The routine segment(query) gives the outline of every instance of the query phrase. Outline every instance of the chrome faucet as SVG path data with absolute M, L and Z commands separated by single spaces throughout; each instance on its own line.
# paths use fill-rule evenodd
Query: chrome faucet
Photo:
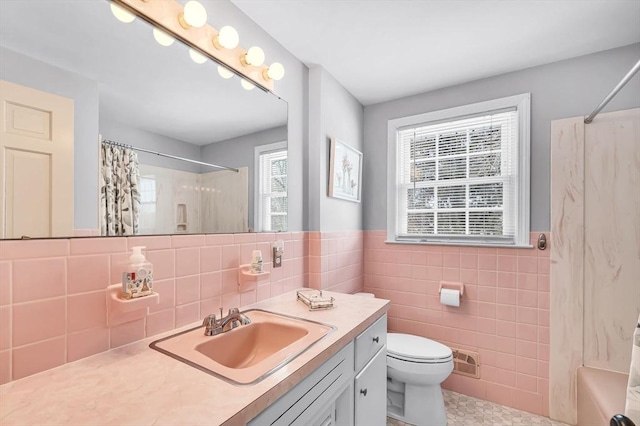
M 219 324 L 223 332 L 224 332 L 237 327 L 239 325 L 246 325 L 252 322 L 247 316 L 240 312 L 238 308 L 233 308 L 229 310 L 229 311 L 227 316 L 220 319 Z
M 204 336 L 211 336 L 216 335 L 222 332 L 222 329 L 218 327 L 218 325 L 215 314 L 210 314 L 204 318 L 203 323 L 205 327 Z
M 220 308 L 220 320 L 217 320 L 215 314 L 211 314 L 204 318 L 203 323 L 205 327 L 204 335 L 209 336 L 213 336 L 233 329 L 241 325 L 246 325 L 251 323 L 251 321 L 245 314 L 241 313 L 238 308 L 229 309 L 228 315 L 222 318 L 222 308 Z

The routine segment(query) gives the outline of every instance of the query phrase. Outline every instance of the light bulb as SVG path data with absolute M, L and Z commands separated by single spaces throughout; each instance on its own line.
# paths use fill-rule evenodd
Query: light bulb
M 224 48 L 229 49 L 233 49 L 237 47 L 239 43 L 239 35 L 237 31 L 231 26 L 225 26 L 220 29 L 218 34 L 213 41 L 214 46 L 218 49 Z
M 229 78 L 233 77 L 234 73 L 230 71 L 226 68 L 220 65 L 218 65 L 218 72 L 221 77 L 225 79 L 229 79 Z
M 284 77 L 285 73 L 285 69 L 284 69 L 283 65 L 277 62 L 273 62 L 265 72 L 266 76 L 270 79 L 276 80 L 280 80 Z
M 130 23 L 135 19 L 135 15 L 114 2 L 111 2 L 110 7 L 113 14 L 119 21 L 126 23 Z
M 199 52 L 195 50 L 190 48 L 189 50 L 189 54 L 191 58 L 194 62 L 198 64 L 202 64 L 206 62 L 208 58 Z
M 258 67 L 264 63 L 265 57 L 264 51 L 260 47 L 254 46 L 249 48 L 247 52 L 244 56 L 244 63 Z
M 175 39 L 164 31 L 154 27 L 153 31 L 153 35 L 155 39 L 160 45 L 164 46 L 168 46 L 172 45 L 175 40 Z
M 246 90 L 253 90 L 255 87 L 255 85 L 244 79 L 241 79 L 241 86 Z
M 183 12 L 179 15 L 178 19 L 181 26 L 186 29 L 190 27 L 200 28 L 206 24 L 207 16 L 207 12 L 203 5 L 199 2 L 195 0 L 190 0 L 185 4 Z

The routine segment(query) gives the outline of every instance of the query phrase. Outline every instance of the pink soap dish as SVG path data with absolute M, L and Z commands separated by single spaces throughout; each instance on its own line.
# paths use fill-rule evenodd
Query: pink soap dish
M 107 298 L 109 313 L 109 325 L 116 325 L 136 320 L 144 317 L 148 312 L 148 308 L 159 303 L 160 298 L 159 293 L 155 292 L 149 295 L 133 299 L 125 299 L 121 297 L 122 292 L 122 288 L 121 284 L 115 284 L 107 287 Z

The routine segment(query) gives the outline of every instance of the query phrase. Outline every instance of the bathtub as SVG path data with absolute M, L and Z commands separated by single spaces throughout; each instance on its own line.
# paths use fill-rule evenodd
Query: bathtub
M 606 426 L 610 424 L 610 419 L 616 414 L 624 413 L 625 407 L 627 384 L 629 376 L 626 374 L 593 368 L 584 366 L 577 369 L 577 412 L 578 426 Z

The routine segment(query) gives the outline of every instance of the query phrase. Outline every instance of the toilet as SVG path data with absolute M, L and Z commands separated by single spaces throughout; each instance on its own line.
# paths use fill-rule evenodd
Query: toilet
M 420 336 L 398 333 L 387 333 L 387 415 L 400 421 L 414 425 L 443 426 L 447 424 L 444 402 L 440 385 L 453 372 L 453 354 L 450 348 L 440 343 Z M 356 293 L 356 295 L 367 297 L 375 297 L 371 293 Z
M 446 426 L 446 413 L 440 384 L 453 372 L 453 354 L 450 348 L 437 342 L 419 336 L 397 333 L 387 333 L 387 415 L 403 422 L 415 425 Z

